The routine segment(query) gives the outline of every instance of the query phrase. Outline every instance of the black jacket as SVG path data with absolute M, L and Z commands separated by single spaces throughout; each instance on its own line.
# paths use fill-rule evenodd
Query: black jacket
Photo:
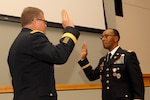
M 10 49 L 8 57 L 8 62 L 12 79 L 12 83 L 14 90 L 14 100 L 57 100 L 57 95 L 55 87 L 54 70 L 54 64 L 64 64 L 67 60 L 72 51 L 80 33 L 74 28 L 68 27 L 64 30 L 64 33 L 61 39 L 60 38 L 60 43 L 56 45 L 53 45 L 44 34 L 39 31 L 33 30 L 27 28 L 23 28 L 15 40 Z
M 102 83 L 102 96 L 103 100 L 134 100 L 132 99 L 144 100 L 144 84 L 141 70 L 139 64 L 139 62 L 136 56 L 135 52 L 131 52 L 124 50 L 123 51 L 120 47 L 115 53 L 112 58 L 108 63 L 106 60 L 106 56 L 102 57 L 99 62 L 97 67 L 94 69 L 92 69 L 92 67 L 89 63 L 88 59 L 84 59 L 82 62 L 81 60 L 78 62 L 83 69 L 88 79 L 92 81 L 100 78 Z

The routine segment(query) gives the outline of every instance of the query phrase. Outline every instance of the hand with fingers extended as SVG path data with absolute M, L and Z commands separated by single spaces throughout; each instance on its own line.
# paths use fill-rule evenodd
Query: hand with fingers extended
M 68 13 L 64 8 L 62 11 L 62 24 L 63 28 L 65 28 L 69 26 L 72 27 L 74 27 L 74 24 L 70 17 Z
M 80 55 L 81 59 L 85 59 L 87 56 L 88 52 L 87 48 L 87 44 L 84 42 L 83 42 Z

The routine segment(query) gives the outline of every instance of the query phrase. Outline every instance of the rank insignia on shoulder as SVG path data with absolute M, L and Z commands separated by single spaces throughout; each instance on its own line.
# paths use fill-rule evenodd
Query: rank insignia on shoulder
M 35 34 L 37 32 L 44 33 L 42 31 L 38 30 L 34 30 L 29 33 L 31 34 Z
M 127 52 L 133 52 L 133 50 L 127 50 Z
M 66 45 L 67 44 L 70 38 L 69 37 L 65 37 L 63 41 Z
M 75 45 L 77 41 L 77 40 L 75 36 L 71 33 L 67 33 L 69 32 L 65 33 L 64 33 L 62 37 L 63 39 L 64 37 L 64 41 L 62 42 L 67 43 L 68 43 L 69 40 L 72 39 Z

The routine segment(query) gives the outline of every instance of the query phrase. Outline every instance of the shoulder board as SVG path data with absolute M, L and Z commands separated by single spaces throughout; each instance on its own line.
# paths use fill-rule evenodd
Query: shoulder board
M 133 50 L 127 50 L 127 52 L 133 52 Z
M 34 34 L 38 32 L 43 33 L 42 31 L 38 30 L 34 30 L 30 32 L 30 34 Z

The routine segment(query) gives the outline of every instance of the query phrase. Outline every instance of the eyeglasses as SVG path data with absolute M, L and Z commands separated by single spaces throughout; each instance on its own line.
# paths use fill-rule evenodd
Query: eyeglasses
M 115 35 L 111 35 L 105 34 L 107 35 L 103 35 L 99 38 L 101 39 L 105 38 L 103 37 L 108 38 L 110 36 L 117 36 Z
M 46 20 L 40 19 L 36 19 L 42 21 L 47 25 L 48 21 Z

